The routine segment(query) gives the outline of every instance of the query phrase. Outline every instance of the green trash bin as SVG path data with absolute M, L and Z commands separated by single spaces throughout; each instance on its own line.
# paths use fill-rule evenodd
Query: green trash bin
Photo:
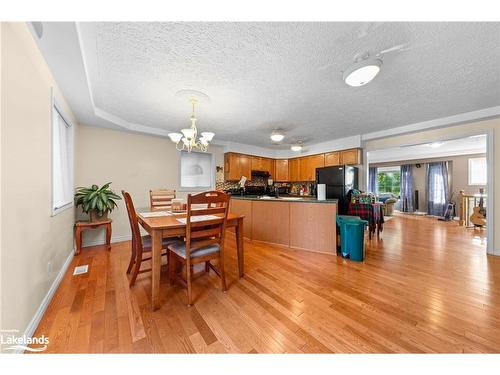
M 363 261 L 365 253 L 364 241 L 364 237 L 365 227 L 368 223 L 367 221 L 359 219 L 361 220 L 353 220 L 347 221 L 343 223 L 345 235 L 342 241 L 342 252 L 344 252 L 344 245 L 346 250 L 345 251 L 348 255 L 349 259 L 356 261 Z
M 345 241 L 347 237 L 346 228 L 345 223 L 353 221 L 356 222 L 360 220 L 361 220 L 359 216 L 339 215 L 337 215 L 336 220 L 336 222 L 339 228 L 340 236 L 340 241 L 338 241 L 338 245 L 337 246 L 338 250 L 340 250 L 343 257 L 347 257 L 349 254 Z

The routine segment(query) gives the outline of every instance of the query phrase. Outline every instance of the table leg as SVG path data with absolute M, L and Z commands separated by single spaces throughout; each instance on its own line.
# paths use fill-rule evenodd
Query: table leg
M 153 311 L 158 309 L 160 306 L 159 296 L 160 288 L 161 261 L 162 241 L 162 230 L 152 230 L 151 234 L 152 242 L 152 257 L 151 261 L 152 265 L 152 307 Z
M 82 241 L 81 231 L 79 227 L 75 227 L 75 234 L 76 250 L 75 255 L 79 255 L 81 251 Z
M 244 231 L 243 222 L 243 218 L 239 218 L 235 231 L 237 248 L 238 266 L 239 276 L 240 278 L 244 276 L 244 248 L 243 250 L 244 243 L 244 239 L 243 235 Z
M 106 225 L 106 242 L 108 251 L 112 250 L 111 249 L 111 242 L 112 228 L 111 223 L 110 223 Z

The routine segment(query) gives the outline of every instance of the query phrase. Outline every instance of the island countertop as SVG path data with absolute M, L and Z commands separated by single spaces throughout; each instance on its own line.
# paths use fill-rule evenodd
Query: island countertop
M 278 198 L 274 197 L 262 198 L 261 196 L 251 195 L 242 196 L 240 195 L 232 195 L 230 199 L 249 200 L 253 201 L 274 202 L 285 202 L 296 203 L 294 202 L 303 203 L 314 203 L 327 204 L 338 203 L 338 199 L 333 199 L 319 200 L 312 196 L 281 196 Z
M 243 235 L 250 240 L 274 244 L 292 248 L 332 254 L 336 254 L 336 230 L 337 200 L 318 200 L 313 197 L 307 197 L 296 199 L 287 197 L 263 199 L 257 196 L 241 196 L 233 195 L 230 201 L 230 212 L 244 216 L 243 223 Z

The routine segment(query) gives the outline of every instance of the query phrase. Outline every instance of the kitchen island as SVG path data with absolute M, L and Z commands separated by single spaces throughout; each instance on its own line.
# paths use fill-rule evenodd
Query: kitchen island
M 244 237 L 250 240 L 286 246 L 292 248 L 325 253 L 336 254 L 336 228 L 337 200 L 319 200 L 312 198 L 283 197 L 279 198 L 265 198 L 253 196 L 231 196 L 230 212 L 240 215 L 244 215 Z

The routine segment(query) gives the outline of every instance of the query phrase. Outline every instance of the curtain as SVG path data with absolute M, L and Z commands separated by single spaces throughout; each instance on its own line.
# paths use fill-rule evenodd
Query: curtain
M 369 167 L 369 181 L 368 188 L 369 192 L 374 193 L 372 194 L 377 194 L 377 168 L 375 167 Z
M 414 212 L 414 203 L 413 172 L 412 165 L 408 164 L 406 165 L 401 165 L 400 184 L 401 211 L 406 212 Z
M 427 186 L 428 208 L 428 214 L 438 216 L 443 216 L 445 212 L 449 199 L 448 166 L 448 162 L 438 162 L 434 163 L 429 163 L 427 167 Z

